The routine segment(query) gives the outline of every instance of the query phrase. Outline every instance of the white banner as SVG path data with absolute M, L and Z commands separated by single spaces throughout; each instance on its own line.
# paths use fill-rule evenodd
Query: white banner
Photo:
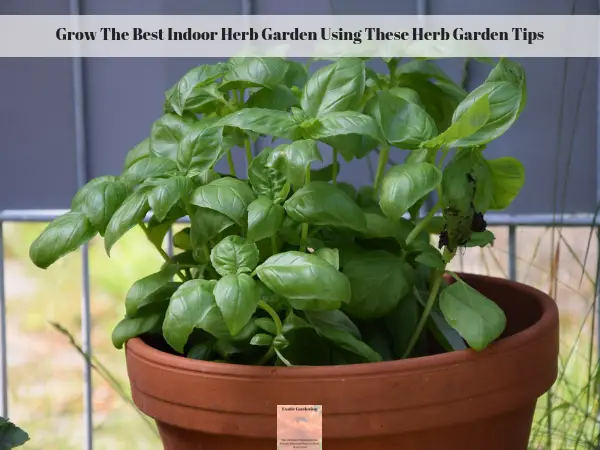
M 595 57 L 600 56 L 599 33 L 600 16 L 571 15 L 441 16 L 361 16 L 323 15 L 235 16 L 231 15 L 179 16 L 172 15 L 158 16 L 140 15 L 112 16 L 0 15 L 0 57 L 214 57 L 249 56 L 326 57 L 348 56 L 367 57 Z

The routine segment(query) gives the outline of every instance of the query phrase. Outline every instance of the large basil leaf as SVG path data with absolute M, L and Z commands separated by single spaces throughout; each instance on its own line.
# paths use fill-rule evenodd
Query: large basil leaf
M 62 257 L 74 251 L 94 237 L 96 230 L 83 212 L 71 211 L 53 220 L 35 240 L 30 247 L 29 254 L 31 260 L 38 267 L 45 269 Z
M 506 81 L 511 82 L 521 87 L 522 93 L 522 97 L 517 116 L 521 113 L 526 103 L 527 98 L 526 75 L 523 66 L 515 61 L 504 58 L 500 58 L 500 60 L 490 72 L 485 82 L 493 82 Z
M 194 248 L 202 247 L 222 232 L 233 225 L 235 224 L 229 217 L 215 210 L 206 208 L 193 208 L 190 215 L 191 223 L 190 237 L 191 243 Z
M 184 348 L 192 331 L 196 328 L 202 329 L 218 338 L 225 338 L 229 335 L 221 314 L 217 306 L 213 292 L 215 285 L 214 281 L 195 279 L 182 284 L 171 298 L 162 327 L 164 338 L 172 348 L 180 353 L 184 353 Z
M 148 194 L 147 190 L 141 189 L 133 193 L 128 197 L 111 218 L 106 229 L 104 239 L 105 249 L 108 255 L 110 255 L 110 250 L 120 238 L 136 225 L 143 221 L 150 208 L 148 201 Z
M 125 200 L 128 194 L 127 184 L 111 176 L 97 178 L 92 180 L 79 190 L 73 199 L 71 206 L 72 211 L 82 211 L 102 237 L 109 222 L 112 216 Z
M 356 135 L 365 136 L 377 142 L 383 142 L 384 138 L 381 133 L 376 121 L 372 117 L 353 111 L 341 111 L 328 113 L 320 117 L 316 123 L 309 127 L 307 131 L 311 138 L 321 140 L 327 143 L 335 142 L 330 138 L 348 135 Z
M 285 174 L 278 170 L 268 165 L 272 153 L 274 149 L 266 147 L 251 162 L 248 169 L 248 178 L 253 188 L 257 195 L 266 197 L 277 203 L 283 201 L 289 193 L 290 187 L 286 180 Z
M 523 90 L 521 86 L 508 81 L 502 81 L 498 82 L 487 82 L 477 88 L 468 95 L 457 107 L 453 116 L 453 123 L 457 122 L 461 116 L 467 113 L 475 104 L 479 104 L 482 97 L 487 97 L 489 104 L 489 117 L 485 124 L 470 136 L 457 140 L 452 145 L 456 147 L 462 147 L 477 146 L 485 144 L 499 137 L 506 132 L 515 121 L 521 109 L 523 98 Z
M 126 342 L 132 338 L 137 337 L 146 333 L 160 330 L 161 323 L 164 317 L 164 313 L 154 313 L 152 314 L 142 315 L 134 317 L 126 317 L 119 322 L 114 329 L 112 335 L 112 341 L 114 348 L 121 349 Z
M 351 301 L 343 306 L 344 311 L 353 317 L 365 320 L 382 318 L 396 308 L 401 298 L 408 294 L 414 283 L 414 275 L 412 267 L 400 258 L 383 251 L 379 251 L 366 254 L 348 261 L 343 268 L 343 272 L 349 279 L 351 286 Z
M 308 79 L 308 74 L 307 69 L 304 64 L 300 63 L 296 61 L 287 61 L 288 67 L 284 80 L 285 86 L 290 87 L 295 87 L 300 88 L 304 87 Z
M 338 310 L 334 310 L 332 311 L 305 311 L 304 314 L 309 324 L 317 329 L 331 327 L 346 331 L 358 339 L 361 339 L 361 334 L 358 328 L 346 314 Z
M 255 281 L 248 274 L 242 273 L 238 275 L 234 274 L 225 275 L 217 282 L 214 291 L 216 302 L 223 316 L 223 318 L 232 336 L 236 336 L 248 323 L 256 310 L 259 300 L 257 287 Z
M 292 144 L 284 144 L 276 147 L 270 155 L 268 166 L 273 168 L 278 172 L 285 174 L 286 178 L 294 186 L 299 187 L 303 185 L 305 181 L 306 170 L 313 161 L 322 161 L 322 157 L 315 141 L 311 139 L 294 141 Z
M 27 433 L 6 418 L 0 417 L 0 450 L 10 450 L 23 445 L 31 439 Z
M 168 300 L 180 284 L 173 282 L 173 277 L 177 271 L 177 267 L 173 265 L 168 265 L 163 270 L 149 275 L 135 282 L 129 290 L 125 298 L 126 313 L 128 317 L 134 317 L 140 309 L 152 303 L 164 301 Z
M 135 163 L 143 159 L 147 158 L 151 155 L 150 148 L 150 138 L 146 138 L 129 151 L 126 156 L 124 165 L 123 169 L 125 170 L 132 166 Z
M 366 362 L 378 362 L 382 361 L 382 357 L 378 353 L 348 330 L 339 328 L 337 324 L 332 324 L 325 322 L 316 322 L 311 324 L 317 333 L 324 338 L 334 343 L 341 348 L 359 356 Z
M 274 255 L 269 258 L 255 270 L 260 280 L 273 292 L 286 298 L 295 309 L 304 310 L 338 310 L 342 303 L 349 303 L 351 294 L 349 281 L 345 275 L 338 271 L 330 264 L 317 256 L 294 251 L 289 251 Z
M 181 200 L 186 200 L 193 188 L 193 183 L 189 178 L 182 176 L 173 177 L 158 181 L 157 184 L 148 195 L 148 201 L 156 218 L 161 222 L 165 219 L 167 215 L 176 204 Z
M 195 121 L 188 118 L 187 116 L 183 117 L 176 114 L 164 114 L 161 118 L 154 122 L 150 135 L 150 150 L 154 155 L 176 161 L 178 150 L 180 143 L 186 134 L 190 133 L 190 127 Z
M 264 108 L 281 111 L 289 111 L 291 107 L 299 106 L 299 100 L 295 94 L 286 86 L 281 85 L 270 88 L 264 88 L 251 95 L 246 103 L 247 107 L 254 108 Z
M 221 89 L 230 90 L 251 87 L 264 87 L 271 88 L 281 84 L 288 70 L 288 62 L 284 59 L 276 57 L 245 57 L 233 60 L 229 70 L 223 78 Z
M 384 176 L 381 185 L 380 199 L 379 204 L 384 214 L 393 220 L 399 221 L 412 205 L 431 192 L 438 186 L 442 179 L 442 175 L 441 171 L 431 164 L 424 162 L 420 163 L 398 165 L 391 168 Z
M 499 337 L 505 329 L 506 323 L 506 316 L 498 305 L 462 281 L 458 281 L 442 290 L 439 301 L 440 308 L 447 322 L 466 340 L 470 347 L 476 350 L 482 350 Z
M 269 238 L 277 233 L 281 227 L 285 216 L 285 211 L 283 207 L 277 204 L 274 204 L 272 200 L 267 197 L 260 196 L 248 206 L 248 229 L 247 236 L 250 241 L 258 241 L 262 239 Z
M 309 116 L 316 117 L 332 112 L 353 110 L 358 107 L 363 96 L 365 85 L 365 62 L 358 58 L 341 58 L 336 62 L 317 70 L 306 83 L 301 101 L 302 108 Z
M 190 70 L 178 81 L 168 98 L 168 102 L 171 107 L 177 114 L 182 115 L 185 111 L 198 112 L 202 112 L 202 107 L 208 103 L 215 100 L 214 94 L 218 94 L 218 91 L 210 89 L 216 87 L 212 83 L 223 75 L 227 69 L 227 65 L 223 63 L 218 63 L 213 65 L 201 65 Z
M 242 130 L 254 132 L 259 134 L 294 140 L 298 137 L 299 127 L 290 113 L 270 109 L 258 108 L 246 108 L 230 114 L 222 118 L 216 125 L 238 128 Z
M 430 139 L 437 134 L 437 130 L 435 122 L 423 107 L 416 103 L 412 103 L 400 97 L 385 91 L 381 91 L 369 103 L 368 108 L 368 112 L 380 125 L 386 140 L 392 145 L 399 148 L 408 149 L 417 149 L 421 143 Z
M 395 309 L 391 311 L 385 316 L 384 321 L 389 332 L 392 338 L 392 344 L 396 358 L 401 359 L 408 347 L 411 338 L 417 327 L 421 313 L 417 299 L 413 295 L 408 295 L 401 300 Z
M 225 177 L 213 181 L 206 185 L 196 188 L 191 197 L 190 203 L 197 206 L 214 210 L 226 216 L 236 223 L 241 225 L 246 223 L 247 206 L 256 198 L 250 187 L 246 182 L 230 177 Z
M 362 210 L 345 192 L 335 186 L 325 182 L 316 181 L 310 183 L 297 191 L 284 203 L 284 207 L 289 217 L 295 221 L 318 225 L 350 228 L 359 231 L 366 231 L 366 220 Z
M 521 162 L 514 158 L 510 157 L 504 157 L 492 160 L 487 160 L 486 163 L 490 172 L 493 188 L 492 200 L 489 209 L 502 210 L 508 207 L 516 197 L 524 185 L 525 179 L 525 169 Z
M 124 171 L 121 177 L 124 182 L 130 187 L 135 186 L 150 178 L 159 177 L 171 174 L 177 170 L 177 167 L 175 162 L 171 160 L 151 155 L 150 157 L 144 158 L 137 161 Z
M 488 123 L 491 113 L 489 99 L 488 95 L 483 95 L 474 102 L 471 105 L 463 114 L 454 118 L 452 123 L 448 129 L 436 137 L 428 141 L 424 142 L 422 146 L 435 149 L 443 146 L 448 147 L 456 147 L 459 142 L 472 136 Z
M 218 243 L 212 250 L 210 254 L 210 259 L 213 266 L 218 273 L 222 276 L 230 274 L 251 273 L 256 267 L 259 260 L 259 252 L 255 243 L 246 241 L 243 237 L 231 235 L 225 238 Z
M 209 119 L 204 119 L 192 125 L 189 130 L 180 143 L 177 153 L 177 164 L 180 170 L 186 171 L 189 174 L 201 174 L 210 169 L 217 163 L 228 149 L 225 145 L 223 135 L 223 128 L 215 126 L 216 118 Z

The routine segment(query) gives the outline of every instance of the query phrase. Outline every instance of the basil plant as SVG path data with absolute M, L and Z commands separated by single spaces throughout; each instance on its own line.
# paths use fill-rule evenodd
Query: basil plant
M 339 58 L 310 74 L 304 65 L 288 59 L 249 57 L 193 68 L 166 92 L 163 115 L 151 126 L 150 135 L 127 154 L 122 174 L 91 179 L 73 198 L 70 211 L 50 223 L 30 247 L 30 258 L 43 269 L 100 234 L 107 253 L 132 227 L 140 227 L 165 260 L 161 268 L 133 284 L 125 299 L 126 314 L 113 331 L 112 340 L 117 349 L 138 335 L 159 349 L 194 359 L 256 365 L 329 365 L 387 361 L 467 348 L 482 350 L 503 333 L 507 319 L 499 307 L 445 268 L 461 248 L 491 245 L 495 237 L 486 227 L 485 212 L 507 208 L 524 183 L 524 166 L 514 158 L 486 159 L 485 145 L 504 134 L 521 113 L 526 101 L 525 73 L 518 63 L 501 58 L 482 85 L 469 93 L 428 60 L 385 59 L 386 73 L 375 73 L 362 58 Z M 339 180 L 343 165 L 373 153 L 379 160 L 373 184 L 359 188 Z M 187 225 L 173 237 L 176 254 L 170 257 L 162 248 L 165 235 L 176 221 Z M 232 153 L 246 153 L 247 171 L 234 166 Z M 265 136 L 269 145 L 253 156 L 252 143 Z M 423 218 L 420 211 L 430 195 L 436 203 Z M 215 166 L 225 157 L 229 173 L 217 173 Z

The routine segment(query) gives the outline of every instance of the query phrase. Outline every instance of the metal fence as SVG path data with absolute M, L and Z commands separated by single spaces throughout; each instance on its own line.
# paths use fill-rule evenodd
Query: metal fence
M 593 213 L 570 214 L 490 214 L 485 216 L 489 226 L 503 226 L 508 228 L 508 271 L 510 279 L 516 279 L 517 267 L 517 249 L 518 245 L 516 235 L 517 227 L 539 226 L 590 227 L 599 231 L 600 224 L 596 221 L 597 211 Z M 64 210 L 15 209 L 0 210 L 0 416 L 7 417 L 9 413 L 7 367 L 7 347 L 4 258 L 3 243 L 3 222 L 47 222 L 66 212 Z M 73 58 L 71 64 L 74 124 L 75 148 L 74 158 L 76 162 L 77 186 L 83 186 L 90 178 L 88 171 L 87 128 L 85 111 L 84 74 L 82 59 Z M 90 284 L 88 247 L 84 246 L 81 251 L 81 276 L 83 282 L 81 296 L 81 338 L 83 351 L 89 356 L 92 351 L 90 340 Z M 83 362 L 84 383 L 83 392 L 85 437 L 83 446 L 85 450 L 91 450 L 93 446 L 92 369 L 90 362 Z M 596 148 L 588 149 L 596 156 L 596 180 L 600 179 L 600 77 L 595 78 L 597 96 L 596 107 Z M 251 14 L 253 10 L 253 0 L 241 0 L 241 14 Z M 80 0 L 69 0 L 69 10 L 71 14 L 79 14 L 81 9 Z M 427 14 L 427 4 L 425 0 L 416 0 L 416 13 Z M 596 182 L 596 204 L 600 205 L 600 183 Z M 172 253 L 171 233 L 169 233 L 168 253 Z M 600 62 L 594 62 L 597 66 L 600 74 Z

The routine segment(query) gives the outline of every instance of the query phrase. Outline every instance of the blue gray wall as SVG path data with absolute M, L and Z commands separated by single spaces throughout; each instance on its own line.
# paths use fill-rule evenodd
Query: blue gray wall
M 557 177 L 561 191 L 565 178 L 569 180 L 565 212 L 594 212 L 596 208 L 597 176 L 597 60 L 529 58 L 520 60 L 528 72 L 528 105 L 515 126 L 487 150 L 490 156 L 512 155 L 521 159 L 526 166 L 527 178 L 525 189 L 509 211 L 516 214 L 552 213 L 554 206 L 554 188 Z M 0 59 L 0 84 L 3 94 L 0 98 L 0 209 L 65 209 L 77 188 L 75 150 L 75 125 L 72 62 L 68 59 Z M 146 136 L 152 123 L 161 113 L 164 91 L 190 68 L 208 60 L 200 58 L 146 59 L 107 59 L 83 60 L 87 167 L 88 177 L 119 173 L 125 153 Z M 417 14 L 417 1 L 365 0 L 256 0 L 252 2 L 253 14 Z M 82 14 L 239 14 L 243 12 L 242 0 L 82 0 Z M 562 0 L 480 0 L 476 2 L 461 0 L 430 0 L 426 6 L 429 14 L 572 14 L 572 1 Z M 0 0 L 0 14 L 69 14 L 69 0 Z M 357 184 L 367 183 L 370 177 L 364 160 L 343 168 L 343 178 Z M 599 14 L 597 0 L 579 0 L 575 9 L 576 14 Z M 440 63 L 458 80 L 462 68 L 462 59 Z M 488 68 L 475 64 L 470 87 L 483 80 Z

